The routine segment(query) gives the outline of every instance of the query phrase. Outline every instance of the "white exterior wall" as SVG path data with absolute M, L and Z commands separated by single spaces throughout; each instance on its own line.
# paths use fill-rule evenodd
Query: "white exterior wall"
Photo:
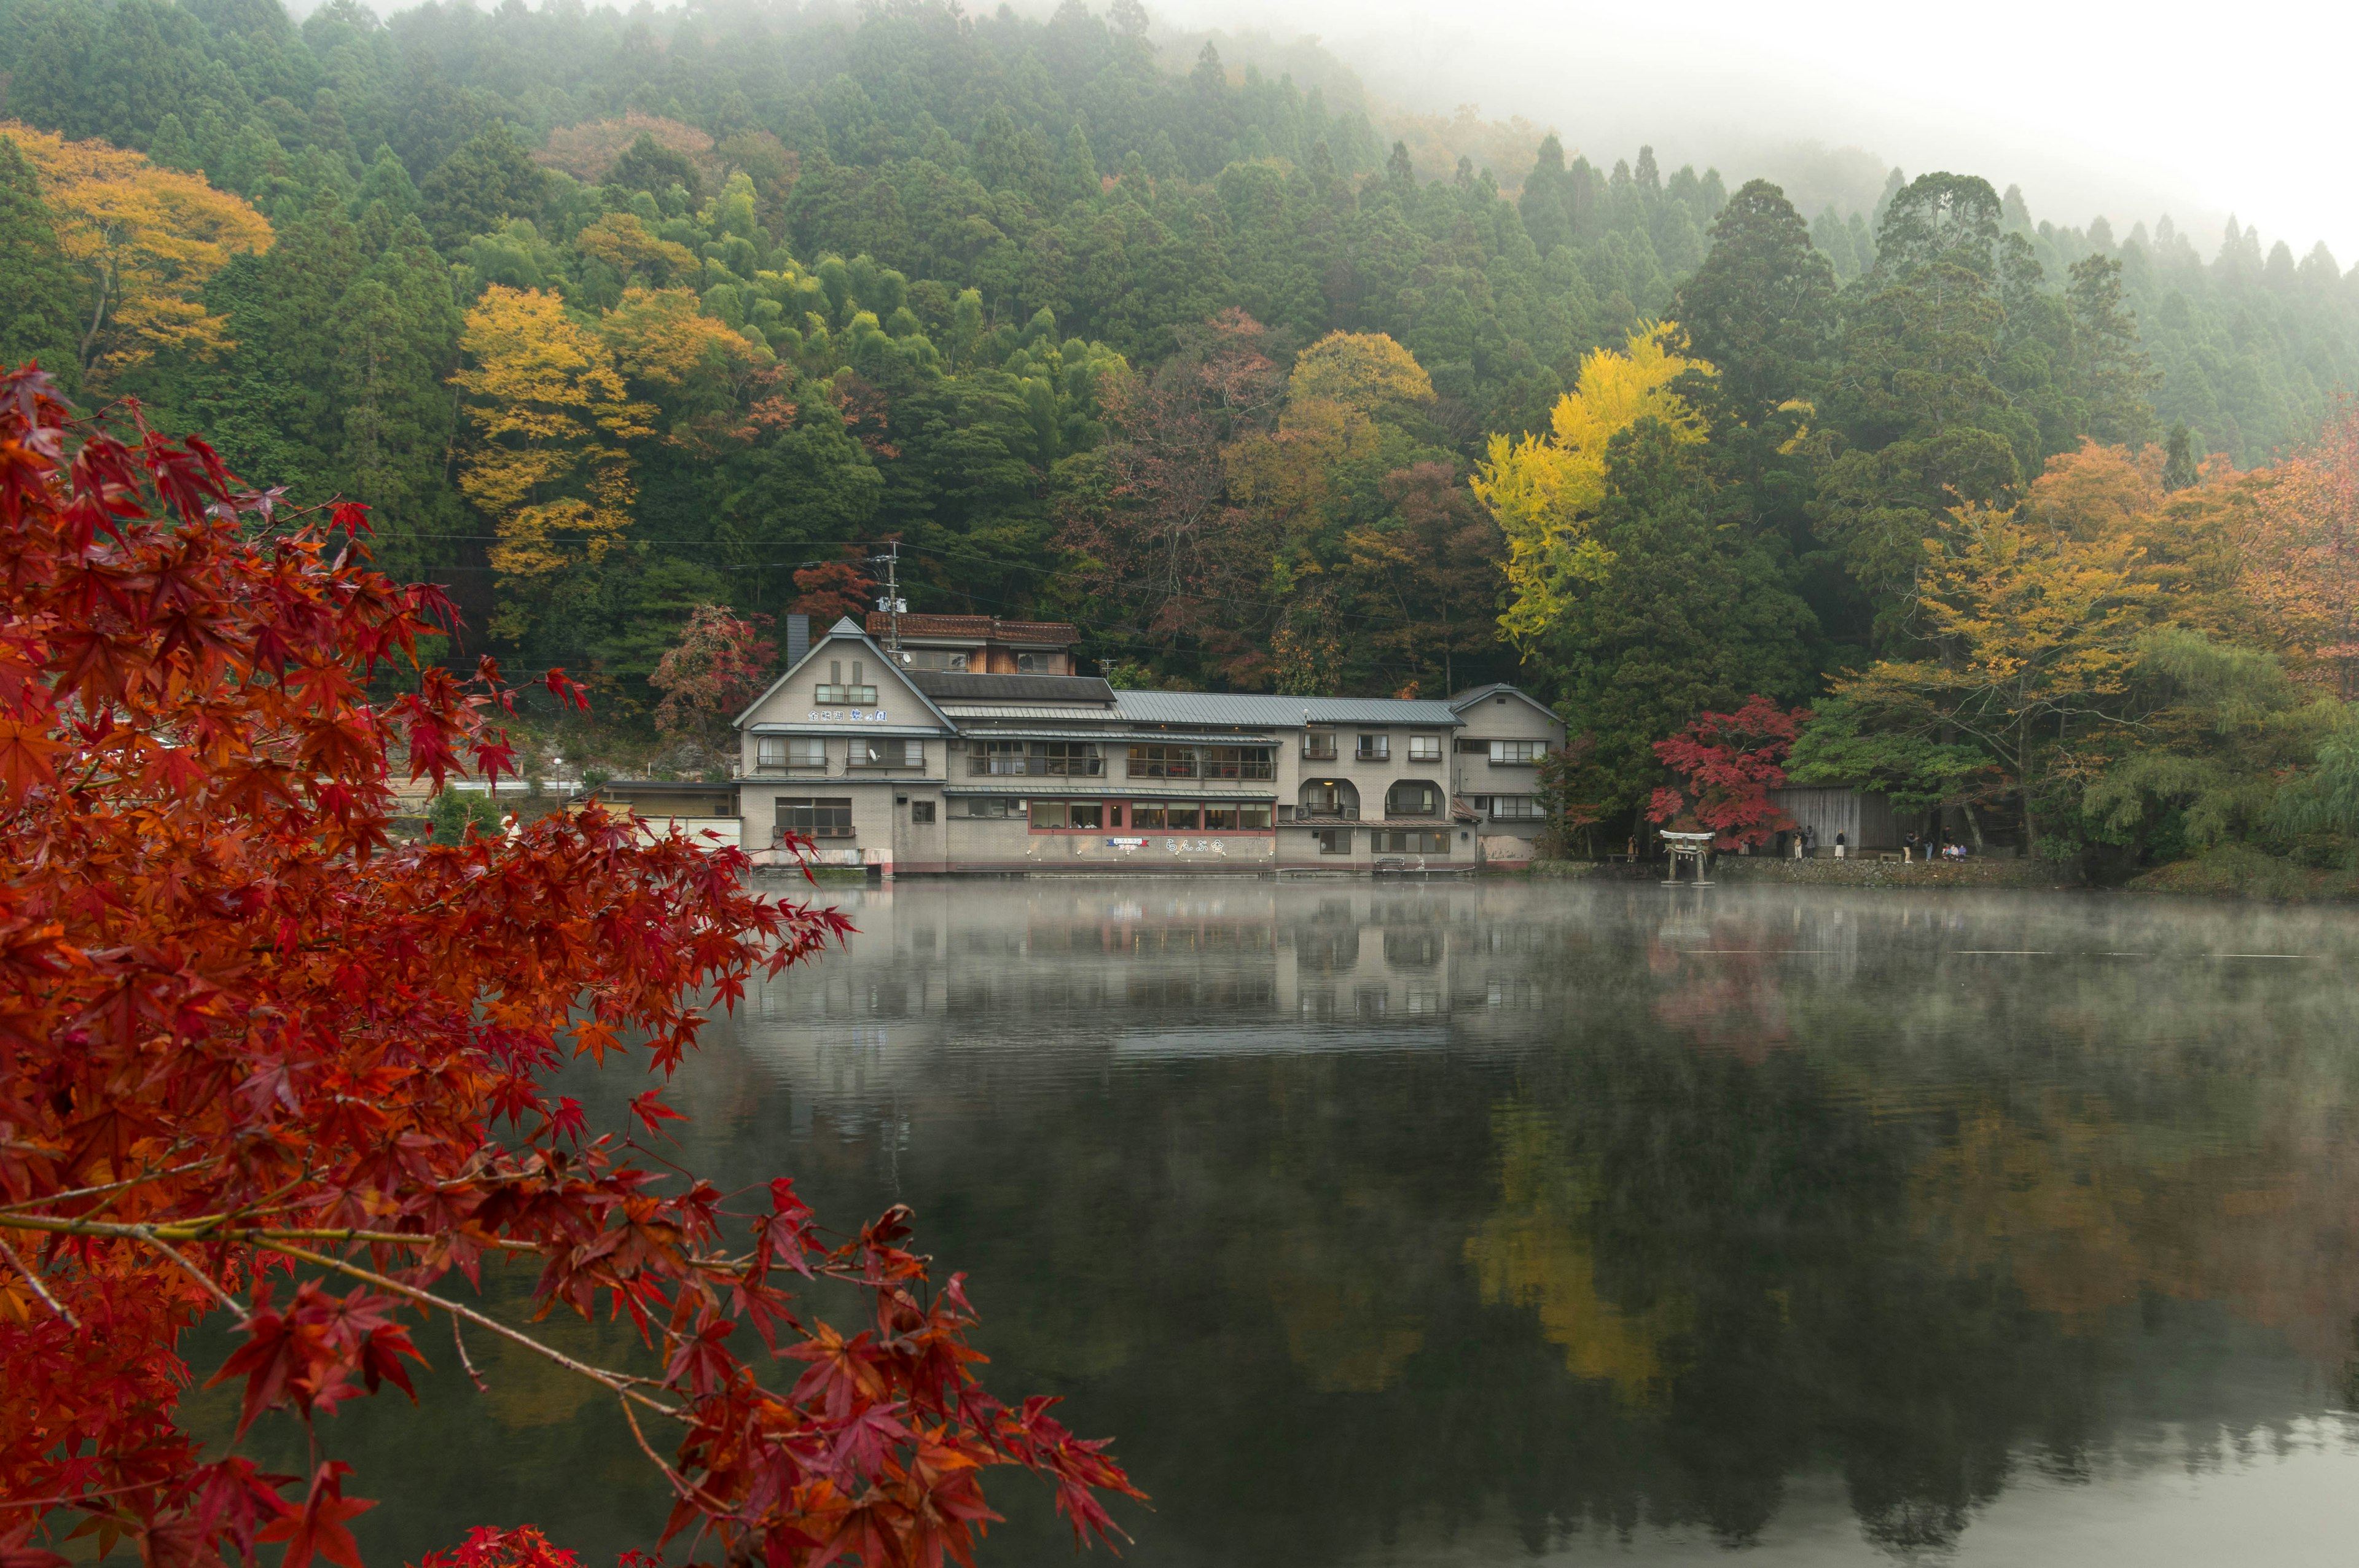
M 841 624 L 814 641 L 808 654 L 742 716 L 738 783 L 743 843 L 759 863 L 772 860 L 779 800 L 799 798 L 850 801 L 852 836 L 818 840 L 821 862 L 876 866 L 890 873 L 949 871 L 1374 870 L 1379 862 L 1419 858 L 1440 869 L 1527 859 L 1537 822 L 1451 820 L 1452 797 L 1534 794 L 1537 769 L 1458 752 L 1458 739 L 1516 739 L 1562 745 L 1562 725 L 1521 696 L 1485 697 L 1469 705 L 1452 726 L 1430 702 L 1418 722 L 1335 724 L 1336 758 L 1314 762 L 1301 755 L 1307 726 L 1242 724 L 1212 741 L 1173 728 L 1167 744 L 1243 743 L 1229 737 L 1265 731 L 1275 756 L 1272 780 L 1131 780 L 1126 766 L 1129 740 L 1101 739 L 1103 773 L 1089 779 L 972 774 L 962 722 L 988 730 L 993 722 L 955 720 L 918 691 L 870 640 Z M 1271 832 L 1173 832 L 1124 824 L 1089 830 L 1032 830 L 1020 805 L 1036 798 L 1269 803 L 1276 824 Z M 1348 824 L 1350 854 L 1322 854 L 1312 828 L 1288 823 L 1307 784 L 1327 778 L 1347 782 L 1358 795 L 1358 820 Z M 1019 728 L 1090 739 L 1093 729 L 1136 734 L 1143 726 L 1102 709 L 1075 706 L 1070 717 L 1024 720 Z M 878 697 L 865 708 L 819 704 L 814 692 L 834 663 L 850 685 L 853 661 Z M 1442 854 L 1416 858 L 1375 850 L 1375 832 L 1392 827 L 1446 834 Z M 820 739 L 825 757 L 818 764 L 762 766 L 759 749 L 763 737 Z M 1431 784 L 1441 797 L 1436 816 L 1388 817 L 1387 792 L 1403 781 Z M 918 741 L 921 762 L 874 768 L 855 761 L 868 737 Z M 964 803 L 984 793 L 1011 803 L 1006 818 L 972 818 Z M 1362 735 L 1382 735 L 1386 756 L 1364 759 L 1357 754 Z M 1430 736 L 1437 756 L 1413 762 L 1412 741 Z

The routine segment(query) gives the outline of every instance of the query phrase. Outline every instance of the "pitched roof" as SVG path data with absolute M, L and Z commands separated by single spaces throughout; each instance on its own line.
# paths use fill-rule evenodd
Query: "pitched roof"
M 816 667 L 815 661 L 836 637 L 851 637 L 875 654 L 881 665 L 890 670 L 896 667 L 883 649 L 863 633 L 848 616 L 840 619 L 823 636 L 815 636 L 802 658 L 787 666 L 733 721 L 734 727 L 745 728 L 757 709 L 807 665 Z M 942 730 L 957 728 L 921 687 L 912 685 L 913 693 Z M 896 670 L 900 678 L 907 680 L 911 672 Z
M 1462 722 L 1449 704 L 1442 701 L 1135 690 L 1117 692 L 1118 710 L 1123 719 L 1142 723 L 1264 726 L 1273 728 L 1299 728 L 1306 724 L 1414 725 L 1452 729 Z
M 899 633 L 904 638 L 957 638 L 1000 643 L 1024 643 L 1065 646 L 1081 640 L 1078 629 L 1071 623 L 1009 621 L 988 616 L 918 614 L 898 615 Z M 867 633 L 877 637 L 890 633 L 895 617 L 880 611 L 869 611 L 865 617 Z
M 1462 713 L 1493 696 L 1512 697 L 1528 705 L 1554 720 L 1559 717 L 1554 710 L 1529 694 L 1508 683 L 1495 682 L 1462 690 L 1448 698 L 1448 705 L 1452 710 Z
M 1097 677 L 903 670 L 903 677 L 929 697 L 946 702 L 960 702 L 1085 705 L 1102 709 L 1112 705 L 1116 694 L 1103 679 Z

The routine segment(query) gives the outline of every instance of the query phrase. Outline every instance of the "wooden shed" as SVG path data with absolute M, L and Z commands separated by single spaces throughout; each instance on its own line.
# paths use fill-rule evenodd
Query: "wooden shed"
M 1770 792 L 1770 799 L 1810 833 L 1809 840 L 1819 853 L 1830 853 L 1840 834 L 1853 849 L 1886 849 L 1900 848 L 1902 829 L 1885 795 L 1853 785 L 1821 785 L 1818 786 L 1792 786 Z

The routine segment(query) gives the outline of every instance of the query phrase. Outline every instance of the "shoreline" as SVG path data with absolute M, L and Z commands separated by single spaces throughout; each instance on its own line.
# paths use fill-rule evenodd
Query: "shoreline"
M 1714 857 L 1710 875 L 1713 882 L 1888 888 L 1940 888 L 2077 891 L 2226 899 L 2284 904 L 2359 903 L 2359 876 L 2305 868 L 2256 855 L 2216 855 L 2207 860 L 2176 862 L 2119 883 L 2092 883 L 2068 865 L 2037 860 L 2009 859 L 1925 863 L 1813 858 L 1805 860 L 1727 854 Z M 1661 864 L 1643 861 L 1636 870 L 1621 862 L 1540 860 L 1520 874 L 1534 878 L 1662 881 Z

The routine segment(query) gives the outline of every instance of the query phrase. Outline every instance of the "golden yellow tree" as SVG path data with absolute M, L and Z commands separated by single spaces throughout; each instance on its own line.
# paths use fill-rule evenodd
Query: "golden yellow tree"
M 87 384 L 101 388 L 108 379 L 168 348 L 204 353 L 228 346 L 223 319 L 207 310 L 201 299 L 205 284 L 235 255 L 266 250 L 273 240 L 269 223 L 243 199 L 211 188 L 201 177 L 154 166 L 142 155 L 95 142 L 77 142 L 12 121 L 0 121 L 0 134 L 14 141 L 38 174 L 61 249 L 83 282 L 77 355 Z
M 504 600 L 492 623 L 493 634 L 515 641 L 529 628 L 533 611 L 564 573 L 599 561 L 623 539 L 636 498 L 626 442 L 651 434 L 654 408 L 629 398 L 612 351 L 599 334 L 571 319 L 556 295 L 493 286 L 468 313 L 460 342 L 471 363 L 451 379 L 468 396 L 467 414 L 476 438 L 462 464 L 460 484 L 468 498 L 494 521 L 496 541 L 490 555 Z
M 1868 713 L 1913 716 L 1920 728 L 1935 728 L 1978 743 L 2004 767 L 2035 846 L 2039 837 L 2038 803 L 2049 780 L 2084 782 L 2102 773 L 2117 751 L 2125 719 L 2124 698 L 2141 658 L 2138 639 L 2166 610 L 2138 546 L 2121 532 L 2083 541 L 2009 511 L 1973 505 L 1959 509 L 1947 543 L 1929 541 L 1918 609 L 1928 657 L 1878 662 L 1864 674 L 1834 683 L 1835 698 Z
M 619 276 L 628 282 L 644 267 L 656 274 L 658 282 L 677 278 L 692 278 L 700 268 L 696 255 L 684 245 L 665 240 L 649 231 L 636 215 L 629 212 L 610 213 L 580 231 L 574 243 L 582 254 L 610 265 Z
M 617 307 L 603 316 L 596 330 L 628 382 L 659 408 L 668 443 L 702 452 L 715 449 L 729 427 L 738 425 L 750 375 L 771 357 L 717 318 L 702 313 L 698 296 L 687 289 L 653 290 L 628 288 Z
M 1615 435 L 1648 416 L 1663 421 L 1681 443 L 1701 442 L 1707 434 L 1705 421 L 1674 388 L 1679 378 L 1689 372 L 1713 373 L 1713 366 L 1677 351 L 1678 331 L 1671 324 L 1643 323 L 1621 350 L 1600 349 L 1584 357 L 1575 390 L 1560 399 L 1552 413 L 1549 437 L 1494 435 L 1471 486 L 1499 524 L 1509 546 L 1506 568 L 1512 598 L 1499 622 L 1516 642 L 1527 647 L 1561 612 L 1576 585 L 1597 580 L 1612 558 L 1590 532 L 1605 496 L 1608 445 Z

